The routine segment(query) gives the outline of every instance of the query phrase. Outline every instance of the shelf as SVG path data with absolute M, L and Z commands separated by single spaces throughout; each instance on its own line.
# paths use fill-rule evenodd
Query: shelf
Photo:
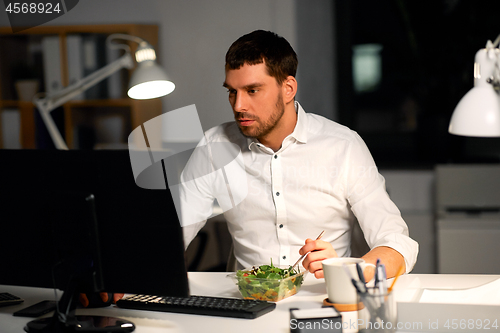
M 19 105 L 20 101 L 14 100 L 0 100 L 0 108 L 5 108 L 10 107 L 15 108 L 19 107 Z
M 34 103 L 16 100 L 17 94 L 14 88 L 14 83 L 16 79 L 13 68 L 23 62 L 33 65 L 36 60 L 36 66 L 31 66 L 38 69 L 35 78 L 44 86 L 43 54 L 41 44 L 43 38 L 50 35 L 58 37 L 60 53 L 60 82 L 63 87 L 68 85 L 69 79 L 69 73 L 67 40 L 69 35 L 80 35 L 84 37 L 95 34 L 101 36 L 102 41 L 107 34 L 121 33 L 137 36 L 146 40 L 155 48 L 158 40 L 158 27 L 154 25 L 128 24 L 119 24 L 115 25 L 86 25 L 64 26 L 46 26 L 30 28 L 14 34 L 9 27 L 0 27 L 0 89 L 0 112 L 4 109 L 19 109 L 21 121 L 20 140 L 22 148 L 37 148 L 37 122 L 36 109 Z M 65 136 L 69 148 L 79 148 L 73 144 L 75 129 L 79 126 L 78 121 L 93 122 L 84 118 L 112 114 L 118 114 L 127 122 L 125 126 L 126 130 L 132 129 L 161 114 L 161 100 L 143 101 L 138 101 L 127 98 L 125 93 L 126 83 L 132 71 L 121 70 L 121 84 L 114 86 L 115 96 L 123 95 L 123 98 L 114 98 L 94 99 L 87 95 L 91 99 L 69 101 L 62 106 L 64 117 L 62 132 Z M 137 48 L 137 43 L 129 43 L 132 53 Z M 102 64 L 91 72 L 103 66 Z M 105 59 L 104 64 L 110 61 Z M 83 73 L 84 76 L 91 73 Z M 2 140 L 0 134 L 0 145 Z M 121 94 L 117 93 L 121 90 Z
M 132 103 L 131 99 L 127 99 L 114 99 L 92 100 L 78 100 L 70 101 L 64 104 L 70 107 L 130 107 Z M 35 107 L 33 103 L 31 102 L 12 100 L 0 100 L 0 108 L 17 108 L 21 105 L 30 105 L 33 107 Z
M 105 100 L 79 100 L 71 101 L 67 103 L 70 107 L 100 107 L 104 106 L 115 107 L 127 107 L 131 106 L 133 100 L 129 99 L 107 99 Z

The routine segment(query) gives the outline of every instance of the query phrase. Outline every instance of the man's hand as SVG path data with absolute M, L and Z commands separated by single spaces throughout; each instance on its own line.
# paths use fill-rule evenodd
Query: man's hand
M 100 299 L 94 300 L 91 298 L 89 301 L 89 297 L 85 294 L 81 293 L 79 296 L 79 300 L 83 307 L 101 307 L 109 305 L 112 303 L 115 303 L 122 298 L 123 298 L 124 294 L 122 293 L 117 293 L 111 294 L 113 293 L 100 292 L 99 295 Z M 112 299 L 109 298 L 111 297 Z
M 380 259 L 385 266 L 386 270 L 387 278 L 391 278 L 394 277 L 400 268 L 403 267 L 403 272 L 407 271 L 406 270 L 406 266 L 404 258 L 400 253 L 393 249 L 389 247 L 384 246 L 380 246 L 373 249 L 363 256 L 362 259 L 364 259 L 366 263 L 371 263 L 375 265 L 377 260 Z M 367 267 L 364 272 L 366 280 L 368 281 L 374 276 L 375 270 Z
M 338 257 L 338 256 L 331 243 L 319 240 L 306 239 L 305 244 L 299 251 L 299 254 L 302 255 L 310 252 L 304 259 L 302 263 L 305 269 L 314 274 L 317 279 L 324 277 L 321 261 L 329 258 Z

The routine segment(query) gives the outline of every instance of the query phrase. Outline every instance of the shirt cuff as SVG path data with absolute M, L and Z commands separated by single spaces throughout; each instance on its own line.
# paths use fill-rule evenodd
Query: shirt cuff
M 372 249 L 378 247 L 382 246 L 389 247 L 400 253 L 403 257 L 405 261 L 406 271 L 405 273 L 409 273 L 413 269 L 417 259 L 419 248 L 418 243 L 406 235 L 400 234 L 393 234 L 387 235 L 381 239 L 374 245 Z

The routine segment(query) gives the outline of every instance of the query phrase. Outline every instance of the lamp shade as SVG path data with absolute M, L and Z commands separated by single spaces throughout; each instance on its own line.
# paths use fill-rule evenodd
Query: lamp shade
M 175 88 L 175 84 L 169 80 L 164 70 L 153 60 L 148 60 L 139 63 L 130 80 L 129 84 L 128 97 L 135 99 L 149 99 L 164 96 L 172 92 Z
M 497 40 L 494 44 L 488 41 L 486 48 L 480 50 L 475 54 L 474 73 L 474 87 L 460 100 L 453 113 L 449 126 L 449 133 L 458 135 L 476 137 L 500 137 L 500 98 L 495 88 L 499 79 L 498 74 L 498 63 L 500 55 L 500 50 L 495 47 Z
M 500 136 L 500 98 L 491 85 L 483 85 L 472 88 L 460 101 L 454 111 L 449 126 L 449 132 L 452 134 L 475 137 L 496 137 Z

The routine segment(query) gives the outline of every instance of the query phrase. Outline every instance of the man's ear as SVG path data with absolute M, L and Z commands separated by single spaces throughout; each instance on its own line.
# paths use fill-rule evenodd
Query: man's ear
M 297 82 L 294 76 L 288 76 L 283 83 L 282 87 L 283 89 L 283 100 L 285 104 L 287 104 L 294 101 L 295 96 L 297 92 Z

